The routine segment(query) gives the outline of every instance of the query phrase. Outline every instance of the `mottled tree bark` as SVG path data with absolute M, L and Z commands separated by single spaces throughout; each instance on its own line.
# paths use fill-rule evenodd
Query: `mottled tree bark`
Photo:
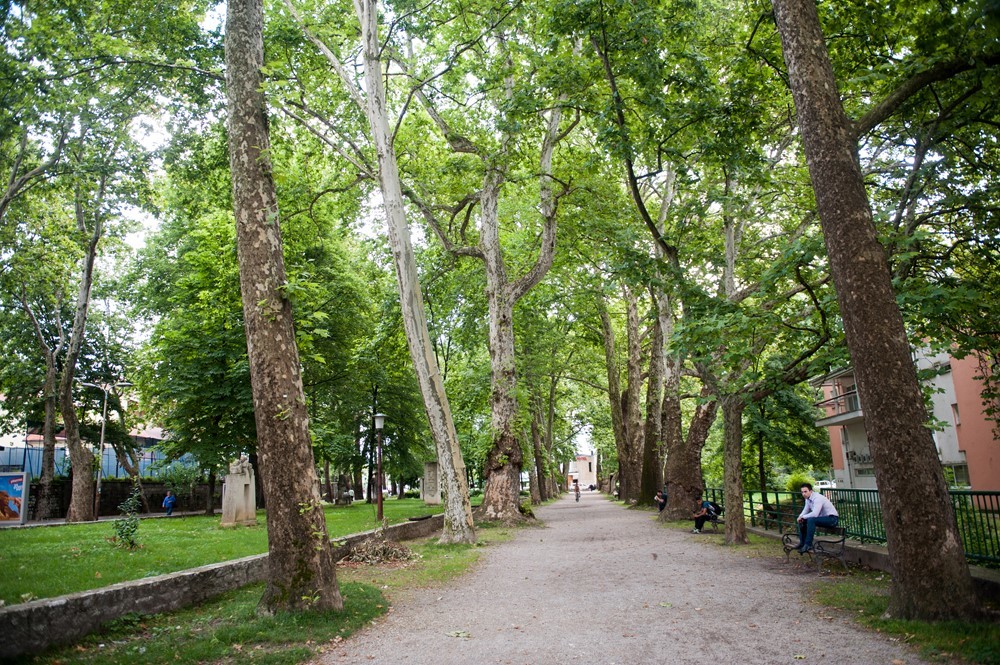
M 514 424 L 517 413 L 513 318 L 514 295 L 506 271 L 500 239 L 498 203 L 503 174 L 499 169 L 489 168 L 480 194 L 481 214 L 481 233 L 480 246 L 485 267 L 486 285 L 489 319 L 489 350 L 491 362 L 491 424 L 493 443 L 486 457 L 483 502 L 478 510 L 485 519 L 510 522 L 521 519 L 519 495 L 520 491 L 520 475 L 523 464 L 522 451 L 514 433 Z
M 625 287 L 627 340 L 627 381 L 625 393 L 623 397 L 623 415 L 625 423 L 626 441 L 625 455 L 619 457 L 620 484 L 620 499 L 627 502 L 638 501 L 641 483 L 644 430 L 641 409 L 642 371 L 642 358 L 637 299 L 635 294 L 629 289 Z
M 663 336 L 660 316 L 654 322 L 649 353 L 649 367 L 646 394 L 646 412 L 641 471 L 641 484 L 638 502 L 652 506 L 656 492 L 662 489 L 663 482 L 662 463 L 662 416 L 661 399 L 663 392 L 664 377 Z
M 972 616 L 976 607 L 970 576 L 931 432 L 926 427 L 927 416 L 884 251 L 878 240 L 858 159 L 856 137 L 838 96 L 836 81 L 821 29 L 815 0 L 773 0 L 805 151 L 858 388 L 879 488 L 890 559 L 894 573 L 889 614 L 898 618 L 947 619 Z
M 89 236 L 85 251 L 72 328 L 62 365 L 59 386 L 59 404 L 63 422 L 63 430 L 73 469 L 71 502 L 66 516 L 66 522 L 74 522 L 96 520 L 94 500 L 95 491 L 94 458 L 81 442 L 74 392 L 75 371 L 81 351 L 87 323 L 98 245 L 103 233 L 103 215 L 100 209 L 106 190 L 106 179 L 102 176 L 95 199 L 90 207 L 84 203 L 82 187 L 75 192 L 77 226 L 82 235 Z M 94 211 L 89 230 L 85 212 L 88 208 Z
M 620 468 L 622 456 L 627 456 L 628 439 L 622 405 L 621 380 L 617 357 L 616 336 L 612 322 L 604 300 L 599 296 L 596 301 L 601 322 L 601 332 L 605 355 L 605 364 L 608 383 L 609 404 L 611 413 L 612 426 Z M 616 478 L 609 478 L 608 492 L 613 494 Z
M 46 373 L 44 387 L 44 394 L 45 402 L 44 406 L 42 472 L 40 479 L 40 492 L 36 514 L 37 519 L 45 519 L 55 516 L 59 503 L 54 491 L 55 469 L 55 438 L 57 403 L 56 391 L 57 387 L 57 377 L 54 354 L 46 348 Z
M 372 0 L 355 0 L 355 8 L 361 30 L 362 57 L 364 62 L 366 96 L 362 105 L 371 127 L 379 168 L 379 176 L 386 218 L 388 239 L 392 250 L 406 337 L 416 373 L 431 431 L 436 447 L 445 511 L 442 542 L 475 543 L 475 534 L 463 459 L 448 401 L 427 328 L 426 317 L 415 258 L 411 244 L 395 152 L 392 143 L 386 107 L 378 26 L 377 3 Z M 352 88 L 352 95 L 359 95 L 358 91 Z
M 742 507 L 743 494 L 742 471 L 742 452 L 743 434 L 742 417 L 747 404 L 741 395 L 728 395 L 720 398 L 724 422 L 724 487 L 726 511 L 725 528 L 725 544 L 749 544 Z
M 335 564 L 319 495 L 298 353 L 294 333 L 291 303 L 283 292 L 286 282 L 276 196 L 269 157 L 269 140 L 262 84 L 263 48 L 263 8 L 261 0 L 229 0 L 225 44 L 229 147 L 232 176 L 240 278 L 258 443 L 259 468 L 267 501 L 268 573 L 265 591 L 258 607 L 262 613 L 316 609 L 342 610 L 343 604 L 335 576 Z
M 535 465 L 534 474 L 538 481 L 538 503 L 545 501 L 549 496 L 546 469 L 545 450 L 543 444 L 540 423 L 541 416 L 539 407 L 537 402 L 532 404 L 531 415 L 530 429 Z
M 668 496 L 668 506 L 661 515 L 662 519 L 676 520 L 689 518 L 700 501 L 705 489 L 701 469 L 701 455 L 711 427 L 717 415 L 719 403 L 711 397 L 711 392 L 707 387 L 703 387 L 701 395 L 702 402 L 697 405 L 689 426 L 686 438 L 680 438 L 680 401 L 675 392 L 668 392 L 664 400 L 664 410 L 673 415 L 663 417 L 671 422 L 670 431 L 676 431 L 675 435 L 666 439 L 668 446 L 665 474 Z

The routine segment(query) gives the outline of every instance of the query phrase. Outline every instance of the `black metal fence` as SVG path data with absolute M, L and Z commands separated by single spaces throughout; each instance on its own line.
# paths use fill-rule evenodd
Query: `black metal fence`
M 1000 568 L 1000 492 L 953 490 L 949 492 L 966 555 L 970 563 Z M 850 489 L 825 489 L 820 491 L 835 505 L 840 516 L 840 526 L 845 528 L 848 538 L 862 542 L 884 544 L 886 539 L 878 490 Z M 743 508 L 745 518 L 750 525 L 783 533 L 795 529 L 796 519 L 804 504 L 800 493 L 784 491 L 744 491 Z M 721 488 L 706 489 L 706 498 L 724 506 L 724 493 Z

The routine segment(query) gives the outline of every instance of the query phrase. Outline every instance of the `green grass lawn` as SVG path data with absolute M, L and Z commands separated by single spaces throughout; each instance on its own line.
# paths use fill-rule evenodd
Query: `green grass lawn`
M 510 539 L 512 529 L 477 527 L 477 545 L 439 545 L 431 538 L 406 543 L 416 556 L 410 562 L 375 565 L 338 565 L 337 576 L 345 606 L 343 612 L 311 612 L 262 616 L 255 612 L 264 584 L 256 584 L 233 591 L 200 605 L 171 613 L 152 616 L 128 616 L 70 646 L 53 649 L 37 656 L 23 657 L 13 662 L 26 664 L 78 664 L 101 665 L 142 663 L 148 665 L 183 663 L 251 663 L 273 665 L 296 665 L 336 647 L 339 642 L 387 611 L 393 596 L 408 589 L 436 586 L 466 571 L 490 544 Z
M 221 528 L 219 516 L 180 516 L 142 520 L 137 536 L 141 547 L 133 552 L 115 547 L 111 541 L 115 533 L 111 522 L 104 522 L 31 528 L 0 528 L 0 568 L 6 572 L 0 578 L 0 602 L 7 605 L 97 588 L 124 581 L 139 579 L 267 552 L 267 538 L 264 513 L 260 511 L 257 526 Z M 328 529 L 331 539 L 376 528 L 375 506 L 359 502 L 349 506 L 325 507 Z M 418 499 L 391 499 L 384 502 L 384 513 L 390 524 L 404 521 L 410 517 L 440 513 L 442 506 L 428 506 Z

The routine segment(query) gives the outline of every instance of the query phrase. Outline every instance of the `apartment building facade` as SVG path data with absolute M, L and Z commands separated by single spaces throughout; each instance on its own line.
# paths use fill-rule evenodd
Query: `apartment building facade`
M 918 369 L 935 370 L 934 376 L 924 381 L 931 394 L 930 406 L 935 425 L 932 434 L 946 478 L 952 487 L 986 491 L 1000 491 L 1000 440 L 997 440 L 993 422 L 986 418 L 981 397 L 982 383 L 976 378 L 980 371 L 978 360 L 971 356 L 959 360 L 945 353 L 932 354 L 922 351 L 915 353 L 914 359 Z M 826 413 L 815 425 L 829 429 L 834 475 L 838 488 L 877 489 L 873 461 L 864 424 L 863 406 L 858 397 L 853 368 L 847 368 L 832 373 L 813 382 L 822 390 L 823 399 L 817 404 Z

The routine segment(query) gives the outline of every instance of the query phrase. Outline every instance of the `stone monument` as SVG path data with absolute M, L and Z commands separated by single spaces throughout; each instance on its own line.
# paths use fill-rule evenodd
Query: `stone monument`
M 221 526 L 250 525 L 256 525 L 255 478 L 253 469 L 245 455 L 229 464 L 229 472 L 224 479 Z
M 421 484 L 421 499 L 428 505 L 437 505 L 441 504 L 441 492 L 438 471 L 438 466 L 436 462 L 429 462 L 424 464 L 424 472 Z

